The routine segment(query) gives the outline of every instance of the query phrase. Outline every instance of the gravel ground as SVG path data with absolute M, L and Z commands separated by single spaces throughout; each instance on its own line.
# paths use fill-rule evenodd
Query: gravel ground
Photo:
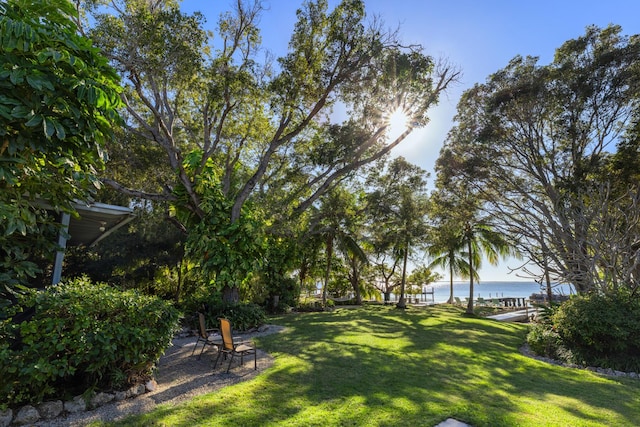
M 191 356 L 196 341 L 196 337 L 174 338 L 173 344 L 160 359 L 156 373 L 157 389 L 137 397 L 118 402 L 112 402 L 93 410 L 59 417 L 53 420 L 41 421 L 35 424 L 36 426 L 49 427 L 84 426 L 94 421 L 110 421 L 119 420 L 129 415 L 149 412 L 160 404 L 176 404 L 190 399 L 196 396 L 217 390 L 223 387 L 253 378 L 259 373 L 273 365 L 273 358 L 258 348 L 257 355 L 257 370 L 254 370 L 253 360 L 245 358 L 244 365 L 240 366 L 240 359 L 235 357 L 230 372 L 226 373 L 227 362 L 224 362 L 213 370 L 213 364 L 217 355 L 216 351 L 210 347 L 206 349 L 200 360 L 196 359 L 201 347 Z M 267 325 L 259 331 L 244 335 L 237 335 L 240 340 L 281 332 L 284 327 L 273 325 Z

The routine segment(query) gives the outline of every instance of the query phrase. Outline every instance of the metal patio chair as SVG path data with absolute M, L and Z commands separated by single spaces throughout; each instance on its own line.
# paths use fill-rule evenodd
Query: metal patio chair
M 234 356 L 239 355 L 241 359 L 241 365 L 243 364 L 244 356 L 254 354 L 254 369 L 257 370 L 257 352 L 255 346 L 252 342 L 243 342 L 235 343 L 232 333 L 232 327 L 230 321 L 224 318 L 220 318 L 220 329 L 222 336 L 222 345 L 219 349 L 218 356 L 214 365 L 214 369 L 215 369 L 222 355 L 231 355 L 227 369 L 228 374 Z

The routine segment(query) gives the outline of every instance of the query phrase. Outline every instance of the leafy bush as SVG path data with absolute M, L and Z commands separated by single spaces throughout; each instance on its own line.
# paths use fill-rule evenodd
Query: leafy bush
M 564 303 L 557 311 L 553 317 L 553 323 L 562 341 L 573 353 L 580 363 L 622 370 L 640 369 L 640 301 L 624 295 L 593 295 L 575 297 Z
M 250 303 L 239 303 L 225 302 L 221 300 L 220 296 L 217 292 L 205 301 L 201 301 L 194 306 L 194 311 L 204 312 L 207 325 L 207 327 L 219 327 L 218 319 L 222 317 L 227 318 L 231 323 L 235 331 L 246 331 L 263 325 L 266 321 L 266 314 L 263 308 L 256 304 Z M 195 329 L 198 325 L 194 323 L 192 326 Z
M 74 393 L 91 389 L 116 389 L 149 378 L 154 365 L 168 346 L 178 325 L 179 312 L 167 303 L 155 297 L 141 295 L 134 291 L 120 291 L 105 284 L 94 284 L 82 278 L 67 283 L 49 287 L 43 291 L 35 291 L 22 298 L 20 306 L 24 313 L 30 309 L 35 314 L 27 320 L 18 322 L 21 313 L 14 313 L 13 321 L 7 320 L 0 325 L 0 375 L 3 379 L 0 402 L 11 406 L 28 403 L 36 403 L 47 397 L 64 397 L 65 391 Z
M 531 326 L 526 338 L 526 340 L 532 351 L 539 355 L 554 358 L 558 358 L 560 354 L 560 349 L 562 342 L 557 332 L 552 327 L 552 326 L 546 323 L 533 323 Z
M 328 298 L 326 302 L 326 307 L 322 307 L 322 301 L 315 298 L 301 298 L 296 306 L 295 310 L 299 312 L 320 312 L 324 311 L 328 309 L 333 309 L 335 305 L 334 301 Z

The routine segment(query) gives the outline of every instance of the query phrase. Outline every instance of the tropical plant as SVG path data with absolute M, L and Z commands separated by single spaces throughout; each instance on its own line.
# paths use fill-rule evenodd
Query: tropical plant
M 117 110 L 120 105 L 118 77 L 89 39 L 78 35 L 75 21 L 78 15 L 71 2 L 64 0 L 5 1 L 0 4 L 0 127 L 0 311 L 10 301 L 42 271 L 42 263 L 52 259 L 56 249 L 55 237 L 60 229 L 57 216 L 62 212 L 74 214 L 73 199 L 88 200 L 99 183 L 94 174 L 103 167 L 103 144 L 113 136 L 112 128 L 118 121 Z M 40 287 L 43 283 L 36 278 L 35 283 Z
M 367 262 L 367 257 L 356 239 L 354 222 L 358 214 L 355 195 L 343 187 L 336 187 L 322 197 L 320 207 L 312 212 L 307 235 L 320 235 L 324 243 L 324 250 L 326 259 L 322 297 L 323 307 L 327 301 L 327 290 L 330 280 L 335 247 L 349 260 L 352 256 L 360 262 Z M 356 285 L 358 296 L 360 293 Z
M 461 234 L 455 225 L 440 223 L 432 231 L 431 236 L 432 242 L 426 246 L 426 254 L 432 259 L 428 266 L 430 268 L 439 267 L 448 271 L 450 284 L 450 294 L 447 302 L 452 305 L 454 301 L 453 290 L 454 276 L 464 279 L 469 277 L 469 273 L 476 274 L 476 279 L 479 279 L 476 270 L 472 272 L 467 261 L 469 255 L 464 251 L 464 247 Z
M 406 303 L 404 298 L 409 254 L 424 240 L 427 228 L 426 217 L 428 210 L 428 199 L 426 191 L 426 179 L 428 175 L 425 171 L 402 158 L 398 157 L 391 161 L 386 169 L 382 163 L 375 169 L 367 180 L 367 184 L 372 190 L 367 194 L 369 215 L 373 227 L 378 229 L 387 237 L 377 240 L 384 243 L 385 249 L 391 252 L 396 260 L 401 262 L 400 298 L 397 305 L 400 308 L 406 308 Z
M 150 378 L 155 364 L 169 345 L 178 327 L 179 312 L 168 303 L 156 297 L 142 295 L 135 291 L 121 291 L 104 284 L 95 284 L 83 277 L 51 286 L 44 290 L 32 291 L 20 297 L 20 306 L 12 308 L 20 322 L 5 321 L 0 324 L 0 351 L 0 374 L 2 378 L 0 404 L 18 405 L 40 403 L 43 399 L 62 396 L 66 393 L 83 393 L 89 389 L 101 390 L 123 389 Z

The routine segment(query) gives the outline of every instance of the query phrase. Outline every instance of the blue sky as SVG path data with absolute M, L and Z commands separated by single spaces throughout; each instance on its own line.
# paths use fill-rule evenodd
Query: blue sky
M 552 60 L 555 50 L 564 42 L 584 34 L 585 27 L 592 24 L 602 27 L 612 24 L 621 25 L 624 35 L 640 34 L 640 1 L 632 0 L 447 0 L 365 0 L 367 15 L 378 15 L 391 28 L 398 28 L 403 42 L 421 44 L 429 56 L 446 58 L 461 69 L 463 74 L 461 82 L 450 91 L 430 113 L 431 123 L 424 128 L 413 132 L 397 149 L 394 154 L 403 156 L 431 173 L 447 133 L 452 126 L 457 102 L 462 92 L 503 67 L 516 55 L 540 57 L 540 64 L 547 64 Z M 278 56 L 284 54 L 295 22 L 295 11 L 302 4 L 302 0 L 264 0 L 265 10 L 260 21 L 264 46 Z M 233 0 L 184 0 L 182 9 L 187 12 L 198 10 L 206 16 L 209 26 L 213 29 L 222 10 L 229 10 Z M 519 261 L 508 261 L 495 268 L 485 265 L 480 273 L 482 281 L 503 280 L 518 280 L 513 274 L 508 274 L 508 267 L 518 267 Z M 339 2 L 329 0 L 330 8 Z

